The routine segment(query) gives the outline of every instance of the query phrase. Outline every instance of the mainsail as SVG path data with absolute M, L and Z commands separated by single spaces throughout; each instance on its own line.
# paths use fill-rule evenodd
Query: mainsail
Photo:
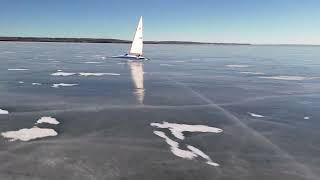
M 142 54 L 143 46 L 143 25 L 142 16 L 141 16 L 137 27 L 133 41 L 131 46 L 130 53 L 130 54 L 135 55 L 142 55 L 143 53 Z

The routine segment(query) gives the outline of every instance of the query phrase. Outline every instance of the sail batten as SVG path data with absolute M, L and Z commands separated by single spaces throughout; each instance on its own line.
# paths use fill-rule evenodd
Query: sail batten
M 143 48 L 143 23 L 142 16 L 141 16 L 137 27 L 136 30 L 129 53 L 133 55 L 142 55 L 143 53 L 142 54 Z

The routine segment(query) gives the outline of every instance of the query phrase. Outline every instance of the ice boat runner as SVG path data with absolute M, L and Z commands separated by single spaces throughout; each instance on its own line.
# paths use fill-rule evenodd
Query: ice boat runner
M 128 54 L 116 56 L 113 56 L 113 58 L 122 58 L 126 59 L 141 60 L 149 60 L 141 55 L 143 55 L 143 23 L 142 16 L 141 16 L 135 33 L 130 50 L 130 51 Z

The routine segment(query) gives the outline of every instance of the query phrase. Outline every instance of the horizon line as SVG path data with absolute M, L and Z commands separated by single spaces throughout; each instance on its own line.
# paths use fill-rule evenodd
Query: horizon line
M 305 46 L 320 46 L 320 44 L 316 44 L 296 43 L 253 43 L 233 42 L 212 42 L 202 41 L 182 40 L 143 40 L 146 42 L 181 42 L 190 43 L 209 44 L 233 44 L 252 45 L 280 46 Z M 41 39 L 39 38 L 56 39 L 83 39 L 102 40 L 114 40 L 126 42 L 132 42 L 132 40 L 123 39 L 113 38 L 109 38 L 105 37 L 101 38 L 93 37 L 54 37 L 46 36 L 48 37 L 42 36 L 1 36 L 0 34 L 0 38 L 35 38 Z M 4 40 L 0 40 L 0 42 L 2 41 L 6 41 Z

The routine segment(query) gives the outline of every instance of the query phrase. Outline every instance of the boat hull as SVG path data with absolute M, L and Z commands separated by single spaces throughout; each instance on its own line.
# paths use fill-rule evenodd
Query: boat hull
M 142 56 L 128 55 L 120 55 L 118 56 L 112 56 L 112 58 L 118 58 L 132 60 L 150 60 L 147 58 Z

